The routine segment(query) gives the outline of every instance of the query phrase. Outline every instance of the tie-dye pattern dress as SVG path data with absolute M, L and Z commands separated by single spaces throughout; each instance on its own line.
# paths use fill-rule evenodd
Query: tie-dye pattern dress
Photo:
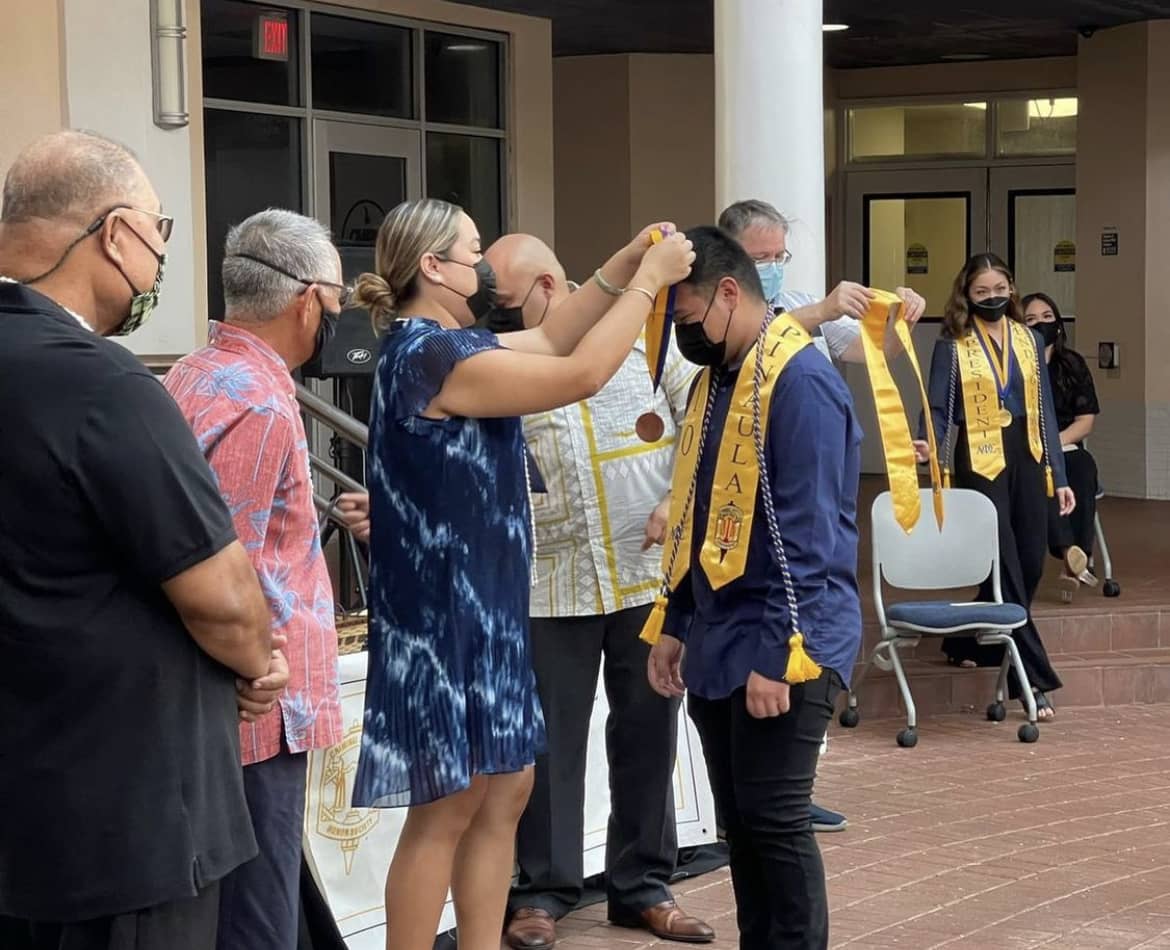
M 421 415 L 459 361 L 498 346 L 495 334 L 480 330 L 448 330 L 427 319 L 398 321 L 387 335 L 380 354 L 371 409 L 367 481 L 371 497 L 369 662 L 362 741 L 352 803 L 358 807 L 396 807 L 425 804 L 467 788 L 473 775 L 516 772 L 531 764 L 544 745 L 545 732 L 530 659 L 528 629 L 532 535 L 520 419 L 426 419 Z

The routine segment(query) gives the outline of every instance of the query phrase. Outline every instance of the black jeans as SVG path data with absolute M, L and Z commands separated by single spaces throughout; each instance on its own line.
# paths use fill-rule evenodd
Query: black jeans
M 775 718 L 755 719 L 747 711 L 744 687 L 725 699 L 706 700 L 690 694 L 688 711 L 699 732 L 717 810 L 725 825 L 740 936 L 739 950 L 825 950 L 828 945 L 829 922 L 824 869 L 810 821 L 810 805 L 819 751 L 842 683 L 836 673 L 827 669 L 817 680 L 790 687 L 790 712 Z

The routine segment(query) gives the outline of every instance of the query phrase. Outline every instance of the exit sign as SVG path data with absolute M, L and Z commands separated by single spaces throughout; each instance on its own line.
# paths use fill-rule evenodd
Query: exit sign
M 260 14 L 254 22 L 254 56 L 259 59 L 279 61 L 287 61 L 289 54 L 289 24 L 286 15 Z

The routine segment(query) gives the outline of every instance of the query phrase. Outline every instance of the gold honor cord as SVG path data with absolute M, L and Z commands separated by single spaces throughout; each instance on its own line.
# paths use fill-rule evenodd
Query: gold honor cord
M 744 576 L 761 477 L 767 481 L 764 451 L 771 396 L 778 378 L 790 359 L 811 343 L 809 334 L 787 314 L 781 314 L 766 324 L 741 368 L 720 438 L 708 520 L 700 556 L 700 566 L 715 591 Z M 672 483 L 672 505 L 668 535 L 672 541 L 663 554 L 664 584 L 640 636 L 651 645 L 658 642 L 663 632 L 669 595 L 688 573 L 692 547 L 694 498 L 697 485 L 699 457 L 706 439 L 714 396 L 710 370 L 706 370 L 697 384 L 680 434 Z M 799 626 L 798 606 L 784 548 L 771 503 L 770 486 L 765 484 L 762 499 L 767 531 L 784 584 L 792 629 L 788 642 L 789 656 L 784 679 L 791 684 L 817 679 L 822 670 L 807 653 Z
M 884 351 L 885 334 L 890 320 L 894 320 L 894 329 L 911 363 L 924 407 L 930 407 L 921 370 L 909 329 L 901 314 L 902 301 L 890 292 L 873 289 L 874 297 L 862 319 L 862 340 L 870 383 L 876 409 L 895 517 L 905 532 L 911 531 L 920 517 L 921 507 L 917 470 L 912 438 L 902 399 L 889 368 Z M 942 479 L 935 435 L 928 411 L 927 439 L 929 446 L 929 462 L 935 517 L 940 530 L 943 523 Z
M 1006 468 L 1000 417 L 999 395 L 993 364 L 976 332 L 972 331 L 955 341 L 962 392 L 969 453 L 973 472 L 993 481 Z M 1027 328 L 1010 319 L 1007 324 L 1011 342 L 1005 341 L 1005 350 L 1010 346 L 1018 356 L 1030 353 L 1032 358 L 1017 358 L 1016 363 L 1023 377 L 1030 453 L 1037 462 L 1046 461 L 1046 451 L 1041 436 L 1040 377 L 1037 350 Z

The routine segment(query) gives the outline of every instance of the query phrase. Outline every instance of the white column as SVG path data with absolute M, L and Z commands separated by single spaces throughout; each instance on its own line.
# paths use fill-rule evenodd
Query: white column
M 794 220 L 788 246 L 793 255 L 785 281 L 787 288 L 821 294 L 825 292 L 825 195 L 822 24 L 822 0 L 714 0 L 714 16 L 716 92 L 716 194 L 719 211 L 734 201 L 752 198 L 767 200 Z

